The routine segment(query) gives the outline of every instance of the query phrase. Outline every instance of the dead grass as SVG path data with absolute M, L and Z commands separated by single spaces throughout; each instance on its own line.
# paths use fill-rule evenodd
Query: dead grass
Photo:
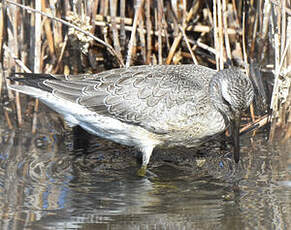
M 1 66 L 5 73 L 25 71 L 74 74 L 79 73 L 93 73 L 116 67 L 145 64 L 177 64 L 194 63 L 204 65 L 219 70 L 231 65 L 239 66 L 245 70 L 248 75 L 255 74 L 252 70 L 254 65 L 258 67 L 263 76 L 270 74 L 274 78 L 266 84 L 273 92 L 266 96 L 270 96 L 271 121 L 270 140 L 279 134 L 285 140 L 291 137 L 291 79 L 291 11 L 290 0 L 265 0 L 253 1 L 225 0 L 203 1 L 177 0 L 173 1 L 159 0 L 135 0 L 130 1 L 84 0 L 77 1 L 76 5 L 71 5 L 69 1 L 26 1 L 27 5 L 22 5 L 15 0 L 7 0 L 0 3 L 0 54 Z M 23 108 L 19 97 L 16 93 L 16 109 L 19 126 L 22 124 Z M 253 121 L 261 117 L 253 113 Z M 15 96 L 8 91 L 8 95 L 12 100 Z M 36 114 L 33 123 L 34 131 L 36 126 Z M 33 113 L 37 114 L 38 102 Z M 13 123 L 9 120 L 10 128 Z M 4 117 L 9 118 L 8 113 Z M 1 91 L 3 97 L 4 91 Z

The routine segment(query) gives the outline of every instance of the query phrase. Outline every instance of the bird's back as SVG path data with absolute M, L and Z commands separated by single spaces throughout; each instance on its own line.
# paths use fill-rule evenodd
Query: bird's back
M 91 116 L 95 114 L 116 119 L 122 122 L 136 127 L 140 127 L 156 135 L 169 145 L 191 145 L 192 142 L 197 142 L 203 137 L 212 135 L 224 129 L 225 125 L 221 114 L 216 111 L 211 104 L 209 97 L 209 82 L 216 71 L 202 66 L 192 65 L 180 65 L 174 66 L 157 65 L 153 66 L 138 66 L 111 70 L 96 74 L 72 75 L 67 76 L 63 75 L 46 75 L 30 76 L 23 79 L 24 83 L 47 92 L 39 98 L 48 104 L 53 104 L 53 98 L 59 100 L 59 104 L 53 108 L 59 112 L 65 113 L 65 118 L 69 113 L 73 116 L 78 113 L 79 106 L 89 111 Z M 77 106 L 69 106 L 72 111 L 62 110 L 62 101 L 65 103 L 69 102 Z M 87 117 L 82 115 L 83 120 Z M 29 94 L 31 92 L 23 92 Z

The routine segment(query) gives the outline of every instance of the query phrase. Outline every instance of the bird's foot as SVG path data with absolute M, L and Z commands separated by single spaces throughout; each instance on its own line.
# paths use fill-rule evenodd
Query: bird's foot
M 147 166 L 143 165 L 137 172 L 137 176 L 142 177 L 152 178 L 156 178 L 159 176 L 149 170 L 148 168 L 147 170 Z
M 140 169 L 137 171 L 137 175 L 141 177 L 144 177 L 146 174 L 147 170 L 147 166 L 146 165 L 142 165 Z

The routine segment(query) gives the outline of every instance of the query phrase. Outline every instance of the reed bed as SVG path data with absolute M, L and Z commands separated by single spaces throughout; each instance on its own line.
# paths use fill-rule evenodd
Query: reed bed
M 81 73 L 94 73 L 111 68 L 145 64 L 177 64 L 194 63 L 204 65 L 219 70 L 232 65 L 240 67 L 245 70 L 248 75 L 255 75 L 259 82 L 265 82 L 266 93 L 260 92 L 261 99 L 258 103 L 265 103 L 269 105 L 260 111 L 251 108 L 253 122 L 260 126 L 271 121 L 270 131 L 269 135 L 271 140 L 280 134 L 280 138 L 287 140 L 291 135 L 291 37 L 291 7 L 290 0 L 215 0 L 211 1 L 195 0 L 117 0 L 80 0 L 76 1 L 28 0 L 3 0 L 0 4 L 0 50 L 1 72 L 7 76 L 11 72 L 33 72 L 74 74 Z M 25 108 L 18 94 L 1 90 L 1 99 L 8 96 L 11 100 L 15 100 L 15 109 L 17 116 L 17 122 L 12 123 L 11 114 L 8 109 L 4 109 L 5 117 L 10 128 L 16 125 L 22 126 Z M 32 129 L 36 131 L 38 104 L 36 100 L 32 114 Z M 5 86 L 1 78 L 1 87 Z

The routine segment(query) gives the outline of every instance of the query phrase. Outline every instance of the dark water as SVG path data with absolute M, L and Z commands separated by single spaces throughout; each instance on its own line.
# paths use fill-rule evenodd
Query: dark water
M 7 130 L 5 120 L 1 121 L 0 164 L 0 229 L 6 230 L 15 229 L 202 229 L 291 229 L 291 143 L 268 145 L 261 134 L 252 139 L 248 136 L 244 137 L 242 143 L 242 163 L 236 168 L 226 153 L 222 154 L 213 147 L 209 152 L 218 151 L 214 156 L 195 156 L 188 152 L 188 156 L 176 150 L 169 152 L 158 151 L 152 158 L 149 174 L 144 178 L 137 177 L 135 173 L 138 168 L 134 155 L 135 150 L 96 138 L 91 142 L 86 154 L 83 149 L 73 152 L 72 136 L 63 133 L 56 121 L 52 122 L 48 116 L 43 116 L 39 121 L 38 133 L 32 135 L 29 129 L 17 130 Z

